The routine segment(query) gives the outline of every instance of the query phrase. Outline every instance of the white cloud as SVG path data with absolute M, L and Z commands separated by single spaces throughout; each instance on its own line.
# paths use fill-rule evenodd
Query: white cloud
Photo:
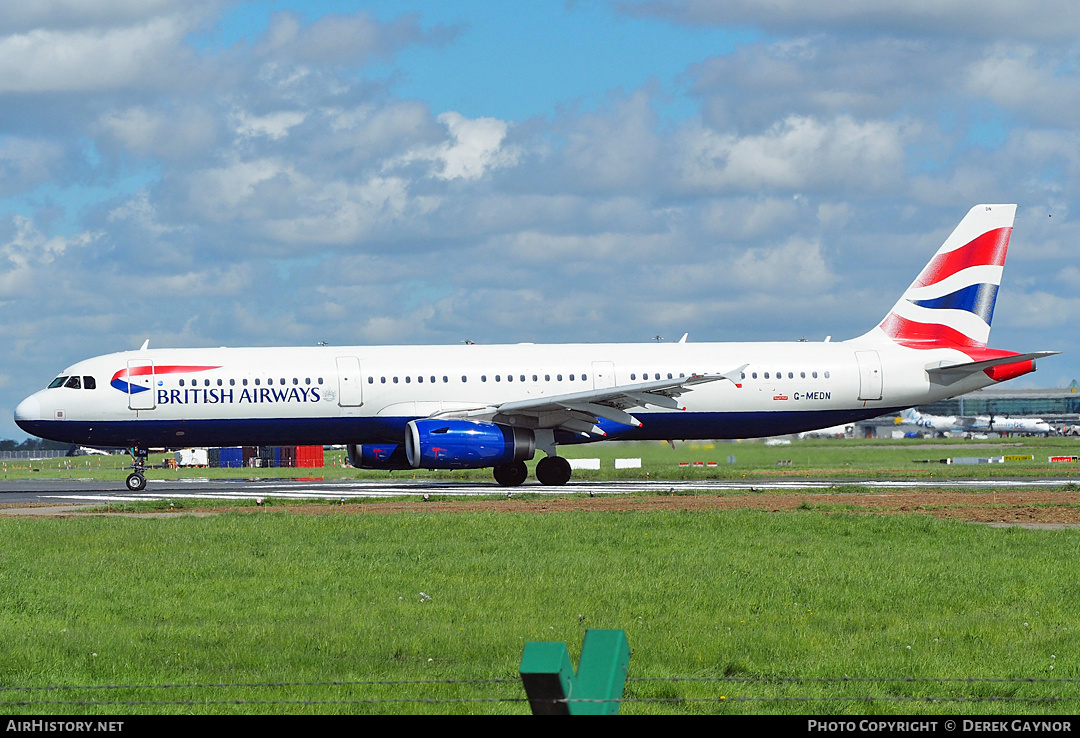
M 699 127 L 684 133 L 680 141 L 680 180 L 690 186 L 713 190 L 743 191 L 766 187 L 790 190 L 817 189 L 824 187 L 879 188 L 897 183 L 904 173 L 904 136 L 901 124 L 885 121 L 857 121 L 845 115 L 826 121 L 793 115 L 757 135 L 740 136 Z
M 241 111 L 236 111 L 232 116 L 237 134 L 243 137 L 250 137 L 265 136 L 273 140 L 279 140 L 288 135 L 289 129 L 304 122 L 307 117 L 307 113 L 299 111 L 279 111 L 259 116 L 254 115 Z
M 44 139 L 32 139 L 16 136 L 0 138 L 0 195 L 9 195 L 15 193 L 29 191 L 55 177 L 65 163 L 66 153 L 59 143 Z
M 96 121 L 95 130 L 105 142 L 110 142 L 118 150 L 140 156 L 157 156 L 170 160 L 203 158 L 217 143 L 224 129 L 219 120 L 207 109 L 198 105 L 187 105 L 180 108 L 167 110 L 138 106 L 110 110 L 101 114 Z
M 503 147 L 507 132 L 507 123 L 493 118 L 469 119 L 455 112 L 447 112 L 438 116 L 438 121 L 445 126 L 450 136 L 450 140 L 436 146 L 426 146 L 411 151 L 387 163 L 387 169 L 418 161 L 432 162 L 438 166 L 433 175 L 442 180 L 477 180 L 493 169 L 515 166 L 521 153 L 516 147 Z
M 1080 106 L 1080 77 L 1073 63 L 1061 64 L 1060 59 L 1050 60 L 1040 55 L 1035 47 L 999 44 L 981 58 L 972 62 L 965 70 L 965 80 L 968 90 L 973 96 L 982 97 L 1007 110 L 1016 111 L 1027 115 L 1036 114 L 1039 119 L 1063 125 L 1071 125 Z
M 0 93 L 23 92 L 85 92 L 160 85 L 177 74 L 182 65 L 190 72 L 193 66 L 190 54 L 181 49 L 181 41 L 190 28 L 186 22 L 176 17 L 154 18 L 144 23 L 116 28 L 85 28 L 73 30 L 36 29 L 0 38 Z
M 0 244 L 0 298 L 7 298 L 18 295 L 34 294 L 42 288 L 57 284 L 58 280 L 53 274 L 58 264 L 70 249 L 84 247 L 101 237 L 100 233 L 85 232 L 72 237 L 48 236 L 41 232 L 32 219 L 15 214 L 10 221 L 14 232 Z
M 618 6 L 630 13 L 668 18 L 682 23 L 733 26 L 755 26 L 777 31 L 800 33 L 829 29 L 835 31 L 870 30 L 898 35 L 915 34 L 942 36 L 1009 36 L 1042 39 L 1074 38 L 1080 31 L 1080 21 L 1070 0 L 1044 0 L 1035 7 L 1009 0 L 832 0 L 828 2 L 805 2 L 801 0 L 771 0 L 765 4 L 757 0 L 645 0 L 638 2 L 624 0 Z
M 290 12 L 275 13 L 272 17 L 269 29 L 255 51 L 258 55 L 279 60 L 286 59 L 303 64 L 351 65 L 364 63 L 373 57 L 387 60 L 401 49 L 414 44 L 441 45 L 457 34 L 455 30 L 439 26 L 427 32 L 422 28 L 417 15 L 407 14 L 386 22 L 380 21 L 364 11 L 353 14 L 331 14 L 304 24 L 298 14 Z

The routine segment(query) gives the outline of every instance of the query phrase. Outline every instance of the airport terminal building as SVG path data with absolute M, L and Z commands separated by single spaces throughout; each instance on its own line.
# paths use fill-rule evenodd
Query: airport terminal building
M 1074 380 L 1068 387 L 1056 389 L 1011 389 L 1007 387 L 998 387 L 980 390 L 954 398 L 921 406 L 917 409 L 924 413 L 936 415 L 991 415 L 1041 418 L 1053 424 L 1080 424 L 1080 385 Z

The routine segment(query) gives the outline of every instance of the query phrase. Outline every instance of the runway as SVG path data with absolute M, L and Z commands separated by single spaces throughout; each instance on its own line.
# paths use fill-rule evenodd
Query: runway
M 839 488 L 861 488 L 868 491 L 885 490 L 945 489 L 953 491 L 1032 488 L 1045 489 L 1077 484 L 1075 480 L 1064 478 L 1028 479 L 911 480 L 787 479 L 604 481 L 572 481 L 563 487 L 548 487 L 534 482 L 510 489 L 485 481 L 462 482 L 414 480 L 336 481 L 283 479 L 279 480 L 229 480 L 193 478 L 182 480 L 148 480 L 147 488 L 139 493 L 127 492 L 122 483 L 87 480 L 24 480 L 0 482 L 0 504 L 55 503 L 100 503 L 196 499 L 251 500 L 254 504 L 257 499 L 302 500 L 340 500 L 435 496 L 460 497 L 523 495 L 614 495 L 638 493 L 681 494 L 697 491 L 772 492 L 799 489 L 819 490 L 823 495 Z

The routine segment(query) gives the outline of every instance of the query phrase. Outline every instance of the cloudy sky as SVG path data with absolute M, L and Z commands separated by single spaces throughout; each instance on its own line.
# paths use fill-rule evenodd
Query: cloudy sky
M 100 353 L 153 346 L 609 341 L 646 341 L 657 335 L 701 341 L 850 338 L 876 324 L 969 207 L 982 202 L 1020 203 L 991 344 L 1019 351 L 1062 349 L 1020 386 L 1063 386 L 1080 374 L 1077 198 L 1080 194 L 1080 17 L 1069 0 L 833 0 L 823 4 L 794 0 L 370 0 L 39 0 L 0 5 L 0 337 L 6 345 L 0 377 L 0 437 L 24 438 L 11 419 L 12 407 L 70 363 Z

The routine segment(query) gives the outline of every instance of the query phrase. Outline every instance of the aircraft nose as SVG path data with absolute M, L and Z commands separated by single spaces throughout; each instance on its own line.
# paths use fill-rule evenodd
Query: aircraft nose
M 17 424 L 21 426 L 21 422 L 26 421 L 36 421 L 41 419 L 41 408 L 40 403 L 37 397 L 32 395 L 23 400 L 15 409 L 14 414 L 14 418 Z

